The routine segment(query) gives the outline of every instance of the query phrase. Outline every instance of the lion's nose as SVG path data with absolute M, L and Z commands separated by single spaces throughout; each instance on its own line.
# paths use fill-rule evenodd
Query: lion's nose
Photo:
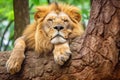
M 59 31 L 65 28 L 62 26 L 56 26 L 53 28 Z

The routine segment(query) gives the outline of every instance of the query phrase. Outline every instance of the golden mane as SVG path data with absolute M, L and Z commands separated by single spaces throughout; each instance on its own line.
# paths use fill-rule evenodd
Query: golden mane
M 34 16 L 34 17 L 36 21 L 37 22 L 35 22 L 27 27 L 27 28 L 24 32 L 23 34 L 26 38 L 27 47 L 31 49 L 32 48 L 33 50 L 34 48 L 36 52 L 41 53 L 40 51 L 44 52 L 44 53 L 52 50 L 53 46 L 50 42 L 50 39 L 46 36 L 44 32 L 41 28 L 40 25 L 41 27 L 42 22 L 47 14 L 51 12 L 51 11 L 55 11 L 59 13 L 59 12 L 63 12 L 67 14 L 71 19 L 74 23 L 75 21 L 75 27 L 79 27 L 79 25 L 78 25 L 81 18 L 81 16 L 79 14 L 79 9 L 73 6 L 68 5 L 64 4 L 56 4 L 54 3 L 48 6 L 40 6 L 36 8 L 37 10 L 37 11 Z M 82 31 L 80 32 L 76 32 L 79 30 L 74 30 L 74 33 L 82 33 Z M 37 27 L 38 26 L 40 27 Z

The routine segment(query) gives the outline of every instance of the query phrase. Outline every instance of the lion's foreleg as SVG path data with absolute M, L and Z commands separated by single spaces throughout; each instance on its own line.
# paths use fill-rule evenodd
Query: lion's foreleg
M 60 65 L 63 65 L 69 58 L 71 53 L 70 49 L 69 44 L 67 41 L 66 43 L 60 44 L 58 44 L 54 45 L 54 51 L 53 49 L 54 58 L 55 62 Z
M 24 37 L 22 37 L 18 38 L 15 42 L 15 45 L 13 50 L 6 64 L 7 70 L 10 74 L 15 74 L 15 73 L 20 71 L 21 67 L 21 63 L 22 64 L 25 57 L 24 53 L 26 46 L 25 42 Z

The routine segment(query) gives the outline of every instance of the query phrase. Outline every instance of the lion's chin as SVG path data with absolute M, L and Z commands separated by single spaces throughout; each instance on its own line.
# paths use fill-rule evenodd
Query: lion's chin
M 67 42 L 65 41 L 67 40 L 62 37 L 59 36 L 54 38 L 51 40 L 52 45 L 53 44 L 59 44 Z

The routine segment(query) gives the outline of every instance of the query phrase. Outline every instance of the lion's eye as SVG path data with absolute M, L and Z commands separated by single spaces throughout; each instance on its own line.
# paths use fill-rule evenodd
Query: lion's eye
M 54 21 L 52 19 L 48 19 L 48 21 Z
M 70 22 L 66 19 L 64 19 L 64 22 Z

